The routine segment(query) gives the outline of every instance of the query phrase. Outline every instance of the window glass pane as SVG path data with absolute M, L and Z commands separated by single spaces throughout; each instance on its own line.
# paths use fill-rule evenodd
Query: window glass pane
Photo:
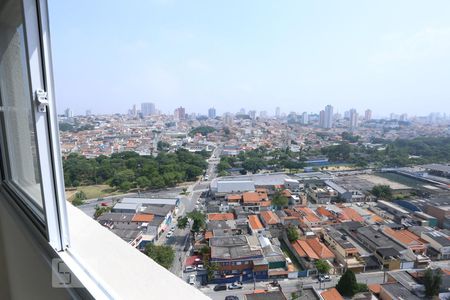
M 38 206 L 42 208 L 42 200 L 35 134 L 32 102 L 29 79 L 29 72 L 27 64 L 21 1 L 7 0 L 0 0 L 0 89 L 2 136 L 5 161 L 3 165 L 6 169 L 6 183 L 19 189 L 30 197 Z

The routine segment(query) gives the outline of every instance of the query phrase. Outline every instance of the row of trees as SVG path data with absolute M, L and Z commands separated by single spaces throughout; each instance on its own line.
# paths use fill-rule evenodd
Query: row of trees
M 338 145 L 334 145 L 320 149 L 323 154 L 327 155 L 331 162 L 342 162 L 353 163 L 362 167 L 371 164 L 378 167 L 398 167 L 416 164 L 422 164 L 434 162 L 450 162 L 450 138 L 434 137 L 421 137 L 409 140 L 403 139 L 398 139 L 394 141 L 390 141 L 378 140 L 373 142 L 379 142 L 385 144 L 385 149 L 381 151 L 376 148 L 367 147 L 361 144 L 351 144 L 344 142 Z M 348 134 L 343 134 L 343 138 L 347 141 L 355 141 L 357 138 Z
M 133 152 L 128 152 L 114 153 L 109 157 L 102 155 L 91 159 L 75 153 L 70 153 L 63 162 L 64 170 L 64 175 L 66 186 L 71 186 L 75 187 L 81 185 L 106 184 L 120 189 L 126 191 L 132 188 L 155 189 L 176 185 L 177 183 L 194 180 L 203 173 L 207 166 L 205 158 L 208 154 L 193 154 L 181 148 L 174 153 L 159 153 L 158 157 L 148 156 L 141 156 L 137 153 Z
M 304 162 L 306 159 L 302 153 L 294 153 L 287 148 L 285 149 L 277 149 L 270 151 L 264 147 L 260 147 L 250 151 L 241 152 L 237 157 L 222 157 L 220 162 L 217 166 L 219 173 L 224 172 L 231 168 L 243 168 L 245 172 L 249 172 L 256 173 L 263 169 L 267 169 L 283 171 L 285 169 L 300 169 L 306 167 Z
M 203 136 L 207 136 L 208 134 L 216 131 L 217 130 L 213 127 L 209 126 L 202 126 L 194 128 L 189 132 L 190 137 L 191 136 L 194 136 L 199 133 L 200 134 Z
M 69 123 L 60 123 L 59 126 L 59 130 L 65 132 L 63 131 L 76 132 L 88 130 L 92 130 L 95 129 L 95 126 L 91 124 L 77 125 L 78 124 L 73 125 Z

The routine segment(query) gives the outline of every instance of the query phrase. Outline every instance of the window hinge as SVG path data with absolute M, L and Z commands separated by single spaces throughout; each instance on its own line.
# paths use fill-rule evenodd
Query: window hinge
M 36 100 L 37 104 L 37 111 L 40 112 L 45 112 L 47 111 L 47 107 L 49 103 L 48 100 L 48 94 L 46 91 L 42 90 L 38 89 L 40 90 L 36 90 L 35 95 Z

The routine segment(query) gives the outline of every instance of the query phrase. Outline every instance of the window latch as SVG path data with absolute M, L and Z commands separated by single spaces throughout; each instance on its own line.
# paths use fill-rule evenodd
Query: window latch
M 38 112 L 45 112 L 47 111 L 47 107 L 49 103 L 48 100 L 48 93 L 43 90 L 39 89 L 40 90 L 36 90 L 35 95 L 36 100 L 37 104 L 37 108 Z

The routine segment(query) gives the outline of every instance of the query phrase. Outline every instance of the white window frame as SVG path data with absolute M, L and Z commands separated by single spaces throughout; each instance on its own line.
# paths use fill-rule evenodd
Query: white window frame
M 40 185 L 42 197 L 42 209 L 36 210 L 37 205 L 20 191 L 20 185 L 17 189 L 6 179 L 4 188 L 15 202 L 26 204 L 17 206 L 24 210 L 26 214 L 41 232 L 44 227 L 44 237 L 55 251 L 63 251 L 69 247 L 69 238 L 63 174 L 59 142 L 59 134 L 57 124 L 57 117 L 54 96 L 50 47 L 47 1 L 37 0 L 16 0 L 22 2 L 23 12 L 23 19 L 26 60 L 28 67 L 29 94 L 34 124 L 35 136 L 40 176 Z M 47 92 L 48 105 L 45 112 L 38 111 L 38 107 L 35 94 L 39 89 Z M 7 161 L 3 166 L 3 171 L 7 174 L 10 167 Z M 4 142 L 2 146 L 8 148 L 8 143 Z M 7 153 L 7 149 L 2 149 L 2 152 Z

